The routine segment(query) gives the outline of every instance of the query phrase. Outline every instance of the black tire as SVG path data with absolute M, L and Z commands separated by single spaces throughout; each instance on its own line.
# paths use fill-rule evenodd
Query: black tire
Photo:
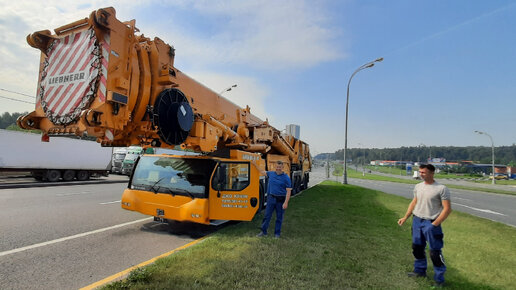
M 39 181 L 43 181 L 44 177 L 44 174 L 40 171 L 34 171 L 30 173 L 32 174 L 32 175 L 35 180 Z
M 299 193 L 300 189 L 299 191 L 300 186 L 299 185 L 300 181 L 299 176 L 295 176 L 294 179 L 292 191 L 292 195 L 294 195 L 298 193 Z
M 259 183 L 259 207 L 257 213 L 260 213 L 264 208 L 265 210 L 265 198 L 266 198 L 264 181 L 260 180 Z
M 308 184 L 309 180 L 308 174 L 304 174 L 303 182 L 302 185 L 301 189 L 304 190 L 308 188 Z
M 72 181 L 75 177 L 76 174 L 74 170 L 68 170 L 64 171 L 64 172 L 62 177 L 64 181 Z
M 47 170 L 46 179 L 50 182 L 56 182 L 60 180 L 61 176 L 61 172 L 58 170 L 49 170 L 48 172 Z
M 77 180 L 81 181 L 85 181 L 89 179 L 90 177 L 89 172 L 87 171 L 80 171 L 78 172 L 77 173 Z

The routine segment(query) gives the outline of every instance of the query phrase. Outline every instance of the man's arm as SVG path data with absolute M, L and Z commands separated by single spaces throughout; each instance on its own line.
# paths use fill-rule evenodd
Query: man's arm
M 442 200 L 443 209 L 440 214 L 432 224 L 435 226 L 438 226 L 448 217 L 452 210 L 451 208 L 451 204 L 450 200 Z
M 415 196 L 412 201 L 409 205 L 406 213 L 404 217 L 399 219 L 398 222 L 398 223 L 401 227 L 405 222 L 411 215 L 413 210 L 415 207 L 417 202 L 417 198 Z
M 282 207 L 283 209 L 287 209 L 288 207 L 288 203 L 291 196 L 291 192 L 292 188 L 286 188 L 287 193 L 286 194 L 286 198 L 284 203 Z
M 257 168 L 261 175 L 267 175 L 267 172 L 261 169 L 261 167 L 253 160 L 251 160 L 251 163 Z

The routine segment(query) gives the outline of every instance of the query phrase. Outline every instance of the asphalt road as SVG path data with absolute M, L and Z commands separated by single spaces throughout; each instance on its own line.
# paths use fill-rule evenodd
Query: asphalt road
M 196 237 L 189 234 L 171 234 L 168 227 L 152 222 L 152 218 L 120 209 L 120 196 L 126 184 L 100 184 L 47 187 L 38 187 L 0 190 L 0 289 L 76 289 L 90 284 L 193 241 Z
M 86 286 L 186 244 L 201 236 L 214 231 L 217 227 L 191 226 L 176 228 L 153 222 L 151 217 L 120 209 L 120 198 L 126 184 L 121 176 L 112 177 L 87 183 L 35 184 L 32 179 L 22 178 L 3 183 L 4 187 L 0 187 L 0 289 L 76 289 Z M 311 175 L 309 186 L 312 186 L 326 179 L 323 170 L 315 170 Z M 118 180 L 122 183 L 109 183 Z
M 507 224 L 516 228 L 516 196 L 512 195 L 497 194 L 484 192 L 456 189 L 450 188 L 452 209 L 456 211 L 465 212 L 480 217 Z M 406 184 L 391 182 L 378 181 L 359 179 L 348 179 L 348 183 L 355 185 L 405 197 L 409 199 L 413 199 L 413 184 Z M 473 183 L 468 186 L 474 186 Z M 409 201 L 406 202 L 408 207 Z

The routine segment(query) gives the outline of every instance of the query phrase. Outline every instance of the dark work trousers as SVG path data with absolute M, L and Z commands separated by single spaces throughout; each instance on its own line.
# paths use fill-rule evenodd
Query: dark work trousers
M 281 229 L 283 218 L 284 209 L 282 207 L 285 200 L 284 196 L 275 196 L 268 194 L 265 216 L 263 220 L 261 228 L 263 233 L 267 235 L 267 230 L 272 217 L 273 211 L 276 211 L 276 215 L 275 230 L 274 232 L 277 237 L 281 234 Z
M 441 283 L 444 282 L 444 275 L 446 268 L 441 250 L 443 246 L 443 234 L 441 226 L 434 226 L 431 220 L 422 219 L 416 216 L 413 216 L 412 232 L 413 252 L 415 258 L 414 267 L 414 272 L 426 275 L 427 261 L 425 253 L 426 243 L 428 242 L 430 250 L 430 255 L 434 268 L 434 280 Z

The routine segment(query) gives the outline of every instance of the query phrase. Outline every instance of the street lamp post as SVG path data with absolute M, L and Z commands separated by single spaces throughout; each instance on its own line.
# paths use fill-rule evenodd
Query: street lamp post
M 383 58 L 379 58 L 375 60 L 367 63 L 361 66 L 357 69 L 354 72 L 351 76 L 348 82 L 347 89 L 346 107 L 345 118 L 345 134 L 344 155 L 344 163 L 343 182 L 344 184 L 348 184 L 347 179 L 347 161 L 346 156 L 347 146 L 348 124 L 348 119 L 349 97 L 349 90 L 351 81 L 354 76 L 360 71 L 364 69 L 373 67 L 375 63 L 375 62 L 379 62 L 383 61 Z
M 235 84 L 225 89 L 218 94 L 221 95 L 226 92 L 229 91 L 233 90 L 231 89 L 237 87 L 237 84 Z
M 361 143 L 358 143 L 358 144 L 363 150 L 362 149 L 363 153 L 362 164 L 362 168 L 363 174 L 361 175 L 365 176 L 365 145 Z
M 494 147 L 494 143 L 492 137 L 488 133 L 480 131 L 475 130 L 474 132 L 488 136 L 490 139 L 492 147 L 492 184 L 495 184 L 495 166 Z

